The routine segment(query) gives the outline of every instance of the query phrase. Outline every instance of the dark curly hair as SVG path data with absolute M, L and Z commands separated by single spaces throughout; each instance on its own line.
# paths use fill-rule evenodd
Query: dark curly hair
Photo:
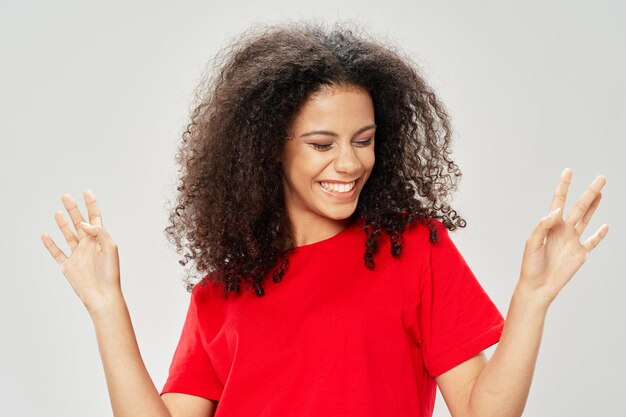
M 259 24 L 247 29 L 216 55 L 197 90 L 196 101 L 176 156 L 180 174 L 175 207 L 170 206 L 169 225 L 164 231 L 183 259 L 178 262 L 183 266 L 194 259 L 196 268 L 214 282 L 222 283 L 224 297 L 230 292 L 239 293 L 242 282 L 259 296 L 264 294 L 263 283 L 270 272 L 274 282 L 279 282 L 287 269 L 290 250 L 294 247 L 293 228 L 285 210 L 279 160 L 288 130 L 300 107 L 310 95 L 328 86 L 357 86 L 365 89 L 372 98 L 376 123 L 375 164 L 359 198 L 352 220 L 358 218 L 365 233 L 364 260 L 366 267 L 373 270 L 379 235 L 383 229 L 390 236 L 392 256 L 399 256 L 403 243 L 402 232 L 417 220 L 429 227 L 431 243 L 439 240 L 432 219 L 439 219 L 449 231 L 465 225 L 465 221 L 446 203 L 452 190 L 456 189 L 461 172 L 450 158 L 451 131 L 448 114 L 411 59 L 396 48 L 372 37 L 353 24 L 337 23 L 330 27 L 322 22 L 302 21 L 268 25 Z M 191 274 L 185 280 L 189 292 L 194 286 Z

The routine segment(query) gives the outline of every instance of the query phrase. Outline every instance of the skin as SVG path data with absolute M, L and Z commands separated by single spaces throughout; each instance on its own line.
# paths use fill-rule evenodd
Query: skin
M 327 88 L 312 96 L 301 108 L 293 123 L 280 161 L 283 168 L 283 185 L 287 212 L 294 227 L 296 246 L 306 245 L 335 235 L 347 225 L 346 220 L 356 209 L 359 195 L 371 172 L 375 162 L 374 144 L 375 136 L 374 110 L 372 100 L 367 92 L 356 88 L 340 87 L 342 88 Z M 348 184 L 357 179 L 354 197 L 348 200 L 340 200 L 323 191 L 320 181 Z
M 547 310 L 557 295 L 587 259 L 588 255 L 608 233 L 608 225 L 604 224 L 582 243 L 581 236 L 599 204 L 606 178 L 600 175 L 592 182 L 566 215 L 562 216 L 573 171 L 566 168 L 562 173 L 550 207 L 552 215 L 541 218 L 526 241 L 519 278 L 508 311 L 502 337 L 490 360 L 482 352 L 435 378 L 453 417 L 520 416 L 525 406 L 535 366 Z M 92 191 L 86 189 L 83 195 L 87 207 L 88 223 L 83 217 L 73 198 L 63 193 L 61 200 L 72 221 L 70 226 L 61 210 L 55 213 L 55 219 L 72 252 L 68 257 L 45 232 L 41 240 L 89 312 L 94 325 L 114 415 L 120 417 L 141 415 L 187 417 L 204 417 L 213 415 L 219 402 L 185 394 L 169 393 L 160 396 L 142 361 L 120 284 L 118 248 L 104 227 L 99 209 Z M 344 87 L 325 90 L 315 95 L 304 105 L 293 124 L 282 159 L 287 210 L 293 223 L 297 247 L 333 236 L 344 228 L 358 201 L 358 195 L 374 165 L 374 144 L 364 145 L 365 140 L 373 136 L 374 128 L 359 132 L 360 128 L 374 123 L 372 99 L 362 90 Z M 347 181 L 360 177 L 355 198 L 345 201 L 333 200 L 320 189 L 319 180 Z M 312 130 L 331 130 L 335 135 L 321 134 L 300 136 Z M 317 149 L 312 143 L 328 146 Z

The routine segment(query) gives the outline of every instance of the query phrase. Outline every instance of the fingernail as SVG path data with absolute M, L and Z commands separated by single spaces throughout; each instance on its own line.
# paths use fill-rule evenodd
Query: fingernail
M 81 221 L 80 223 L 83 227 L 84 226 L 90 227 L 91 225 L 85 222 Z
M 549 217 L 553 218 L 552 217 L 556 216 L 561 209 L 560 207 L 558 208 L 557 208 L 550 213 L 549 216 Z

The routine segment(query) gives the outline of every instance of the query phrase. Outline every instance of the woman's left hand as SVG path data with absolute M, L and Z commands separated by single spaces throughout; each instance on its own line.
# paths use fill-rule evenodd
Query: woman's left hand
M 559 292 L 569 281 L 586 260 L 588 255 L 608 233 L 608 225 L 604 224 L 581 244 L 580 238 L 600 202 L 602 195 L 600 191 L 606 182 L 606 178 L 601 175 L 596 178 L 572 207 L 565 217 L 561 216 L 565 203 L 568 189 L 572 176 L 572 169 L 566 168 L 562 173 L 550 208 L 551 214 L 541 219 L 526 242 L 518 285 L 527 290 L 531 291 L 533 298 L 547 307 L 552 302 Z

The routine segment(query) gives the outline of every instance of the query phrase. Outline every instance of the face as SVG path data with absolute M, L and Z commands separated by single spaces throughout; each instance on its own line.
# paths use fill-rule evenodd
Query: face
M 309 221 L 318 218 L 342 220 L 352 215 L 357 206 L 359 195 L 371 172 L 375 162 L 374 143 L 374 111 L 372 99 L 366 91 L 355 87 L 334 87 L 327 87 L 309 98 L 301 108 L 291 127 L 281 160 L 283 171 L 283 184 L 287 211 L 291 219 Z

